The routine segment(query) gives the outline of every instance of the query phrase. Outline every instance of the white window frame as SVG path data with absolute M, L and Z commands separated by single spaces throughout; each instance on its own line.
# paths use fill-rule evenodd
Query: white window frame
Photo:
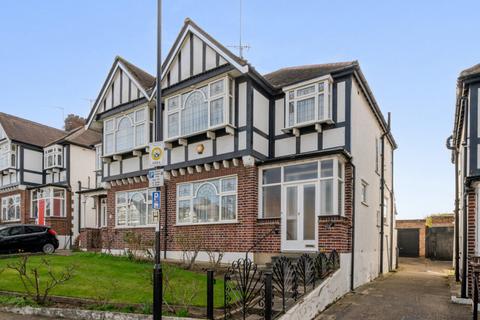
M 50 187 L 40 188 L 41 189 L 32 190 L 30 194 L 31 195 L 30 208 L 30 217 L 36 220 L 34 209 L 34 202 L 37 202 L 37 209 L 39 200 L 45 200 L 45 212 L 44 214 L 45 218 L 67 218 L 67 203 L 66 201 L 67 197 L 67 193 L 65 189 L 61 188 Z M 61 205 L 62 211 L 60 216 L 53 215 L 54 206 L 54 202 L 55 198 L 57 200 L 61 200 Z M 63 197 L 55 197 L 55 191 L 63 191 Z M 47 214 L 47 200 L 50 204 L 50 213 Z M 35 200 L 33 196 L 34 192 L 37 192 L 37 196 Z M 50 195 L 46 196 L 46 190 L 50 191 Z
M 103 164 L 102 157 L 102 153 L 103 149 L 102 144 L 99 144 L 95 145 L 95 171 L 101 171 L 102 169 Z
M 53 145 L 44 149 L 44 163 L 45 169 L 58 168 L 63 168 L 64 160 L 64 153 L 63 155 L 64 150 L 63 146 L 59 145 Z M 48 157 L 52 157 L 53 160 L 51 165 L 49 165 Z
M 150 117 L 150 111 L 148 105 L 144 105 L 139 107 L 113 116 L 105 119 L 103 122 L 103 157 L 131 152 L 131 151 L 144 148 L 148 146 L 150 139 L 150 124 L 152 120 Z M 118 126 L 121 120 L 128 117 L 130 121 L 133 132 L 133 147 L 123 150 L 117 150 L 117 142 Z M 137 138 L 136 127 L 140 126 L 143 125 L 144 131 L 144 144 L 137 144 Z M 107 153 L 107 136 L 112 135 L 112 151 Z M 138 121 L 136 116 L 139 111 L 144 111 L 144 119 L 142 120 Z M 113 129 L 107 130 L 106 128 L 108 123 L 111 123 Z
M 16 145 L 8 141 L 4 141 L 6 142 L 0 143 L 0 170 L 3 170 L 12 168 L 16 168 L 16 164 L 17 158 L 16 153 L 17 149 Z
M 223 176 L 219 177 L 200 180 L 191 181 L 183 183 L 178 183 L 176 186 L 176 225 L 182 226 L 189 225 L 202 225 L 217 224 L 221 224 L 238 223 L 238 175 L 230 175 L 228 176 Z M 195 197 L 193 193 L 193 184 L 198 183 L 208 184 L 215 180 L 219 181 L 220 190 L 217 194 L 219 198 L 219 221 L 199 222 L 179 222 L 179 201 L 190 201 L 190 213 L 193 214 L 194 201 Z M 223 214 L 222 209 L 222 198 L 225 196 L 236 196 L 235 207 L 235 219 L 222 219 Z M 235 191 L 222 191 L 222 180 L 227 180 L 235 177 L 236 183 Z M 191 192 L 189 196 L 179 196 L 179 187 L 182 185 L 190 185 Z
M 320 217 L 331 216 L 345 216 L 345 161 L 340 157 L 325 157 L 325 158 L 305 160 L 279 164 L 271 165 L 260 168 L 259 177 L 259 191 L 258 214 L 258 219 L 277 219 L 281 218 L 281 214 L 279 217 L 264 217 L 263 208 L 263 187 L 266 186 L 281 185 L 281 201 L 283 200 L 284 194 L 283 190 L 285 186 L 290 185 L 301 184 L 315 182 L 317 187 L 317 191 L 316 198 L 318 202 L 316 216 Z M 317 179 L 311 179 L 291 181 L 286 182 L 284 179 L 284 168 L 289 166 L 310 163 L 312 163 L 317 162 Z M 333 213 L 323 214 L 321 211 L 321 197 L 322 193 L 321 180 L 333 179 L 332 194 Z M 281 169 L 281 183 L 263 184 L 263 171 L 270 169 L 278 168 L 279 166 Z M 330 177 L 321 177 L 321 161 L 333 160 L 333 175 Z M 340 182 L 343 183 L 341 209 L 339 206 L 338 190 Z M 343 166 L 342 175 L 339 177 L 339 165 Z
M 0 221 L 3 222 L 14 222 L 21 221 L 21 199 L 19 194 L 9 196 L 3 197 L 2 196 L 0 206 L 1 210 Z M 10 208 L 9 204 L 8 204 L 10 200 L 13 200 L 13 205 L 15 212 L 16 217 L 13 219 L 7 219 L 8 215 L 7 213 Z M 18 218 L 17 216 L 18 213 Z
M 120 229 L 145 228 L 149 228 L 156 227 L 158 223 L 158 218 L 156 218 L 153 212 L 152 203 L 152 192 L 156 190 L 153 189 L 143 188 L 141 189 L 136 189 L 120 191 L 115 192 L 115 228 Z M 147 223 L 142 225 L 128 225 L 129 217 L 129 213 L 128 208 L 130 205 L 130 200 L 129 193 L 135 194 L 136 193 L 144 193 L 146 204 L 146 215 L 147 215 L 146 219 Z M 126 206 L 127 210 L 125 220 L 125 224 L 121 225 L 118 224 L 118 208 L 122 206 Z M 118 203 L 118 196 L 123 193 L 127 195 L 127 200 L 126 204 L 119 206 Z M 150 213 L 152 216 L 152 223 L 148 224 L 148 217 Z M 107 213 L 108 215 L 108 208 Z
M 333 93 L 333 79 L 329 76 L 315 79 L 292 86 L 286 87 L 283 90 L 285 94 L 285 117 L 284 130 L 287 130 L 319 123 L 333 123 Z M 297 106 L 298 102 L 309 98 L 314 98 L 314 119 L 301 122 L 297 122 Z M 324 107 L 323 114 L 319 114 L 319 95 L 323 93 L 323 99 Z M 304 95 L 298 96 L 300 90 L 308 88 L 314 86 L 314 91 Z M 293 117 L 293 124 L 290 124 L 289 120 L 290 116 L 290 103 L 292 103 L 294 108 Z M 319 90 L 321 85 L 323 85 L 323 92 Z
M 361 180 L 361 187 L 360 191 L 361 201 L 362 204 L 368 206 L 368 202 L 369 190 L 368 191 L 369 184 L 368 182 L 362 179 Z
M 234 126 L 235 119 L 234 104 L 234 80 L 228 76 L 227 76 L 197 85 L 195 89 L 176 94 L 165 99 L 165 107 L 166 115 L 164 121 L 164 137 L 166 137 L 165 141 L 172 141 L 184 137 L 192 136 L 204 132 L 211 130 L 215 130 L 227 126 Z M 187 134 L 182 134 L 182 113 L 185 108 L 184 102 L 187 100 L 189 96 L 195 92 L 199 92 L 203 95 L 208 106 L 207 127 L 208 128 Z M 223 98 L 224 102 L 223 109 L 223 122 L 218 124 L 211 125 L 211 103 L 219 98 Z M 176 113 L 178 114 L 178 134 L 174 136 L 169 136 L 169 117 Z M 211 93 L 211 86 L 219 81 L 223 81 L 223 92 L 212 96 Z M 175 108 L 169 109 L 170 100 L 177 99 L 177 104 Z M 206 86 L 208 94 L 207 96 L 199 89 Z M 183 102 L 182 100 L 182 95 L 188 95 Z

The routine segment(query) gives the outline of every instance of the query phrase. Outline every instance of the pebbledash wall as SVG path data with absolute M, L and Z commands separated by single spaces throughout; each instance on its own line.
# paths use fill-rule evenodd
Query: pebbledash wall
M 167 207 L 167 258 L 182 259 L 181 247 L 176 240 L 176 235 L 185 234 L 202 240 L 204 248 L 199 254 L 197 260 L 202 261 L 208 261 L 208 256 L 206 252 L 208 248 L 225 251 L 223 262 L 229 262 L 245 256 L 246 252 L 250 249 L 249 257 L 261 264 L 269 261 L 271 256 L 279 254 L 281 250 L 280 218 L 262 219 L 258 218 L 258 207 L 259 197 L 258 182 L 259 166 L 245 166 L 240 161 L 238 166 L 234 166 L 169 178 L 162 189 L 162 196 L 166 198 L 161 211 L 161 225 L 164 226 L 165 209 L 165 203 Z M 237 179 L 237 221 L 225 223 L 177 225 L 176 208 L 177 203 L 176 196 L 178 183 L 208 179 L 234 175 Z M 125 235 L 129 232 L 140 234 L 144 243 L 153 243 L 154 239 L 155 227 L 128 228 L 115 226 L 115 194 L 119 191 L 148 188 L 148 182 L 140 182 L 119 186 L 115 186 L 108 190 L 107 200 L 108 224 L 106 228 L 94 229 L 82 229 L 79 240 L 79 245 L 83 248 L 108 250 L 113 253 L 122 254 L 126 248 Z M 318 246 L 320 251 L 329 251 L 335 249 L 340 253 L 346 253 L 351 252 L 352 198 L 352 166 L 347 162 L 345 166 L 345 214 L 341 216 L 327 216 L 319 217 L 318 232 Z M 165 228 L 162 228 L 161 244 L 163 249 L 165 238 Z M 271 232 L 276 227 L 279 233 Z

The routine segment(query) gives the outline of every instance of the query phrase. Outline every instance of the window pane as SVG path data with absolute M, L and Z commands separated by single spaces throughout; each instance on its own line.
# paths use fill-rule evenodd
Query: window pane
M 139 192 L 131 194 L 130 204 L 128 208 L 128 224 L 133 226 L 138 225 L 146 225 L 146 204 L 144 194 Z
M 210 87 L 210 95 L 211 97 L 216 95 L 221 94 L 224 92 L 224 79 L 220 80 L 211 84 Z
M 127 210 L 125 206 L 122 206 L 117 208 L 116 216 L 117 218 L 117 225 L 122 226 L 126 224 L 126 212 Z
M 315 86 L 313 85 L 308 87 L 302 88 L 297 90 L 297 97 L 301 97 L 312 93 L 315 91 Z
M 272 186 L 263 187 L 263 191 L 262 206 L 263 207 L 262 214 L 263 212 L 262 218 L 279 218 L 281 214 L 281 185 L 276 185 Z
M 123 193 L 117 193 L 117 205 L 126 204 L 127 202 L 126 195 L 127 197 L 126 193 L 122 192 Z
M 175 97 L 168 99 L 168 104 L 167 102 L 168 108 L 168 110 L 173 110 L 178 108 L 179 106 L 179 96 L 178 96 L 176 97 Z
M 344 189 L 344 185 L 343 181 L 338 181 L 338 191 L 337 189 L 338 195 L 338 214 L 343 214 L 343 201 Z
M 133 148 L 134 140 L 133 128 L 132 125 L 131 121 L 129 117 L 125 117 L 120 120 L 120 121 L 118 125 L 118 128 L 116 136 L 116 151 L 121 151 L 128 150 Z
M 234 177 L 230 178 L 224 179 L 222 181 L 222 192 L 232 192 L 236 190 L 236 180 L 238 180 Z
M 287 216 L 287 225 L 286 236 L 287 240 L 297 240 L 297 232 L 298 210 L 298 205 L 297 200 L 298 202 L 297 191 L 298 193 L 297 185 L 293 187 L 287 187 L 286 196 L 287 206 L 286 204 Z
M 319 92 L 323 92 L 324 90 L 324 82 L 320 83 L 318 85 L 318 90 Z
M 315 98 L 311 98 L 297 101 L 297 123 L 303 123 L 301 122 L 311 121 L 315 119 Z
M 316 217 L 315 213 L 316 193 L 316 189 L 315 185 L 306 185 L 304 188 L 303 211 L 304 221 L 303 225 L 304 233 L 304 240 L 315 240 L 315 221 Z
M 135 145 L 136 146 L 140 146 L 145 145 L 145 125 L 147 124 L 136 125 L 135 140 L 136 138 Z
M 185 107 L 181 115 L 182 127 L 182 135 L 187 135 L 199 131 L 206 130 L 208 126 L 208 104 L 203 95 L 200 91 L 195 91 L 189 95 L 185 103 Z
M 191 184 L 179 184 L 178 187 L 178 196 L 181 197 L 191 196 Z
M 179 223 L 183 223 L 190 222 L 190 200 L 180 200 L 178 203 L 179 208 L 178 209 L 178 221 Z
M 224 97 L 211 101 L 210 106 L 210 125 L 213 126 L 221 124 L 224 122 L 223 117 Z
M 279 167 L 280 168 L 275 168 L 271 169 L 263 170 L 263 184 L 281 183 L 281 168 Z
M 168 137 L 174 137 L 179 135 L 179 112 L 171 114 L 168 117 Z
M 219 220 L 219 198 L 213 185 L 209 183 L 206 183 L 199 187 L 194 200 L 194 211 L 195 213 L 194 222 L 215 222 Z
M 235 195 L 232 195 L 228 196 L 223 196 L 222 199 L 222 220 L 235 220 L 236 218 L 236 197 Z
M 294 102 L 289 102 L 288 119 L 288 126 L 293 126 L 294 124 Z
M 114 152 L 114 147 L 113 134 L 107 134 L 105 137 L 104 144 L 105 142 L 105 152 L 106 154 L 110 154 Z
M 105 132 L 110 132 L 114 130 L 114 119 L 110 119 L 110 120 L 105 121 L 104 128 Z
M 318 166 L 317 162 L 312 162 L 314 163 L 309 163 L 297 165 L 288 166 L 284 167 L 284 182 L 310 179 L 316 179 L 318 176 Z
M 325 94 L 320 94 L 318 97 L 318 109 L 319 107 L 318 114 L 318 119 L 321 120 L 326 120 L 325 110 L 324 95 Z
M 320 201 L 321 207 L 321 214 L 325 215 L 329 215 L 333 214 L 333 179 L 330 179 L 326 180 L 322 180 L 320 185 L 321 191 L 321 197 Z
M 141 110 L 139 110 L 135 112 L 135 122 L 143 122 L 145 119 L 145 110 L 143 109 Z
M 326 161 L 321 161 L 321 176 L 322 178 L 329 177 L 333 177 L 333 160 L 324 160 Z

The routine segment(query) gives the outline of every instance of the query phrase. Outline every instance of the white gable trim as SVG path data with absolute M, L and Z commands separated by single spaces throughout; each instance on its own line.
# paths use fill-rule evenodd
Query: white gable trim
M 94 115 L 98 112 L 99 104 L 103 99 L 116 73 L 119 68 L 126 73 L 129 78 L 149 101 L 152 97 L 148 95 L 146 91 L 131 74 L 121 61 L 117 61 L 117 62 L 106 83 L 101 92 L 99 97 L 96 101 L 95 105 L 93 107 L 94 111 L 91 117 L 85 127 L 89 129 L 92 122 L 94 118 Z
M 173 54 L 171 54 L 170 58 L 166 62 L 165 68 L 163 68 L 161 78 L 163 80 L 173 61 L 181 47 L 189 31 L 191 32 L 213 49 L 215 51 L 221 55 L 226 61 L 232 65 L 242 73 L 246 73 L 250 70 L 248 65 L 242 66 L 228 55 L 221 49 L 212 42 L 200 32 L 199 33 L 198 29 L 191 25 L 188 25 L 177 44 L 173 50 Z M 156 91 L 156 86 L 150 98 L 150 100 L 155 97 Z

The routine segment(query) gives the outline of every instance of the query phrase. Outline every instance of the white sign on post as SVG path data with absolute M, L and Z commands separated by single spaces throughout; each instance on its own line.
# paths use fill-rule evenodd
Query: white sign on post
M 151 167 L 155 167 L 162 166 L 166 165 L 166 154 L 165 149 L 164 142 L 154 142 L 149 144 L 149 159 Z
M 155 170 L 151 170 L 148 172 L 149 186 L 151 188 L 162 187 L 164 184 L 164 180 L 163 169 L 153 169 Z

